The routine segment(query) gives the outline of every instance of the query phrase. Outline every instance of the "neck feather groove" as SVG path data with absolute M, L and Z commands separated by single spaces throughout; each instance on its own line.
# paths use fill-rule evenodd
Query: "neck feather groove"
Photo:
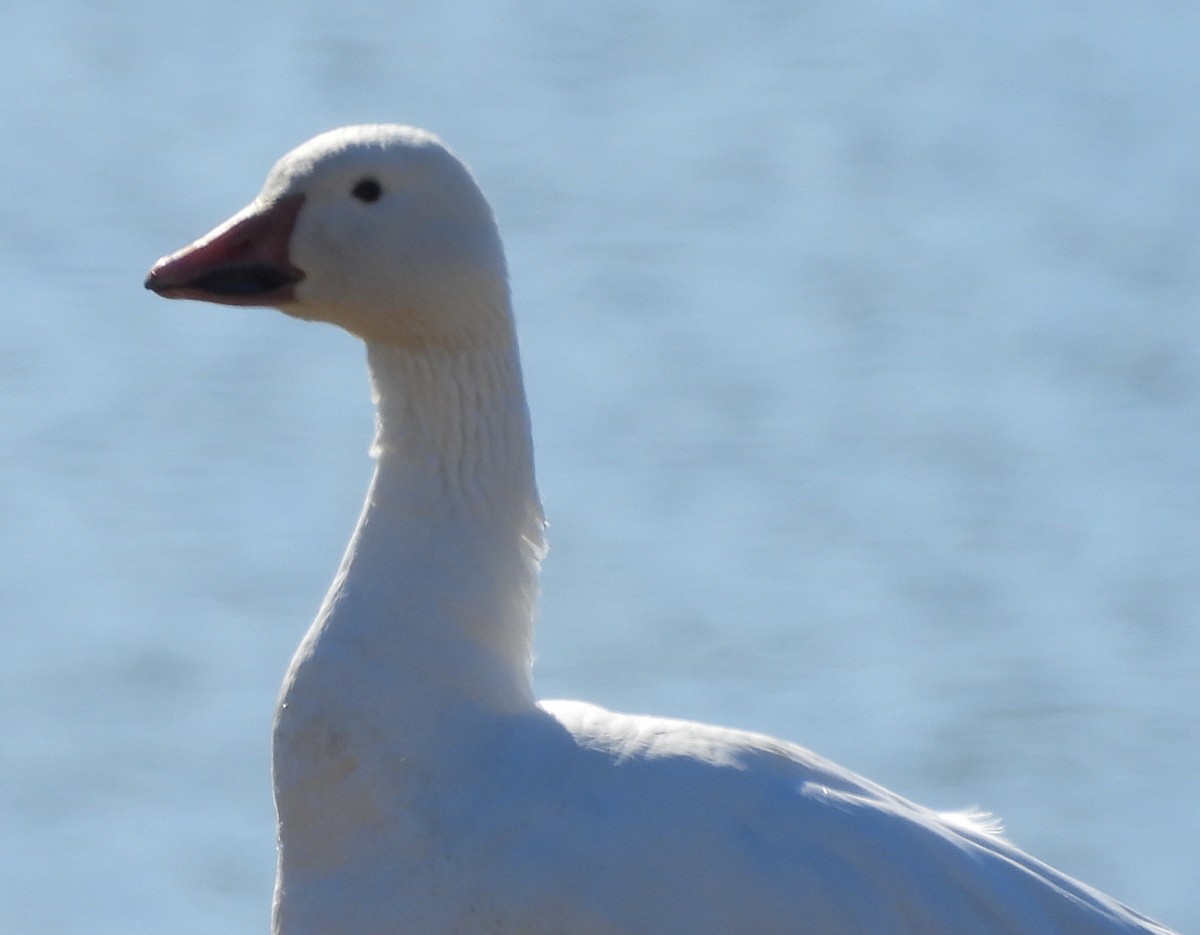
M 498 348 L 415 348 L 379 343 L 368 343 L 368 359 L 377 411 L 377 429 L 373 452 L 378 461 L 363 513 L 308 643 L 314 656 L 320 644 L 341 658 L 349 644 L 358 678 L 379 677 L 381 694 L 389 681 L 404 680 L 407 688 L 395 695 L 399 703 L 415 694 L 509 710 L 532 704 L 531 645 L 538 572 L 544 549 L 544 522 L 535 484 L 529 422 L 514 338 Z

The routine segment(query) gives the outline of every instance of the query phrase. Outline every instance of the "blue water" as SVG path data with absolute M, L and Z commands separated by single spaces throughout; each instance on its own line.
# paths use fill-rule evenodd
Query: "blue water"
M 1200 523 L 1200 7 L 1190 4 L 894 2 L 454 3 L 114 3 L 64 2 L 8 7 L 0 51 L 1 178 L 0 445 L 0 932 L 21 934 L 265 931 L 274 866 L 267 738 L 276 684 L 335 567 L 368 478 L 371 419 L 360 347 L 344 334 L 268 312 L 161 302 L 140 288 L 147 266 L 242 206 L 279 154 L 321 129 L 362 120 L 408 121 L 439 131 L 473 166 L 496 207 L 508 245 L 553 551 L 546 566 L 537 671 L 541 693 L 764 730 L 801 742 L 929 805 L 994 809 L 1027 849 L 1177 927 L 1199 929 Z

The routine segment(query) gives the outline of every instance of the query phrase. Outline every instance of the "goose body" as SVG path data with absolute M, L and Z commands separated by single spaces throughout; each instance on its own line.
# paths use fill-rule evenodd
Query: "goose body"
M 531 679 L 531 635 L 544 533 L 502 247 L 489 206 L 465 167 L 432 135 L 405 126 L 344 127 L 306 142 L 277 163 L 253 203 L 206 237 L 156 263 L 146 285 L 163 296 L 276 307 L 292 316 L 335 323 L 364 339 L 377 409 L 376 469 L 360 520 L 335 579 L 284 680 L 274 726 L 273 756 L 279 851 L 273 922 L 275 935 L 835 935 L 1096 935 L 1169 930 L 1019 851 L 980 821 L 924 809 L 797 746 L 764 736 L 684 721 L 616 714 L 579 702 L 536 702 Z

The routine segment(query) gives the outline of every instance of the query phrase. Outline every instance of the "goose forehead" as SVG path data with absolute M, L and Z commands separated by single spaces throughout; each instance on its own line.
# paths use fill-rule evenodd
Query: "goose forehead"
M 283 194 L 303 184 L 318 184 L 327 179 L 340 179 L 351 174 L 369 172 L 393 174 L 411 171 L 440 172 L 452 175 L 461 170 L 461 165 L 436 136 L 420 129 L 401 125 L 366 125 L 343 128 L 320 135 L 294 149 L 277 162 L 267 179 L 264 192 Z

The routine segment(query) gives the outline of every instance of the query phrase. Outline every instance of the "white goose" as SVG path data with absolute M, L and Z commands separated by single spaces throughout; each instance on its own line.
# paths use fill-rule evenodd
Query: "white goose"
M 536 702 L 531 685 L 531 634 L 544 532 L 502 248 L 490 208 L 466 168 L 431 134 L 401 126 L 358 126 L 322 134 L 282 158 L 253 203 L 211 234 L 156 263 L 145 284 L 160 295 L 236 305 L 272 305 L 292 316 L 336 323 L 364 340 L 378 410 L 375 471 L 363 513 L 333 583 L 284 680 L 274 728 L 274 776 L 279 850 L 272 930 L 280 935 L 730 935 L 1160 933 L 1169 930 L 1023 853 L 968 816 L 930 812 L 801 748 L 769 737 L 684 721 L 616 714 L 581 702 Z

